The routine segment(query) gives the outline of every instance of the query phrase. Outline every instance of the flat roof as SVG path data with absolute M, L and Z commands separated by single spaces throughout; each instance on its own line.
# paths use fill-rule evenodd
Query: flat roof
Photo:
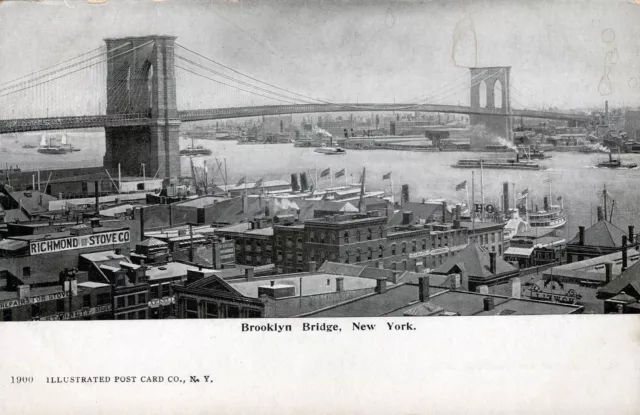
M 191 265 L 178 262 L 170 262 L 156 267 L 148 267 L 146 270 L 146 274 L 149 278 L 150 283 L 151 281 L 165 279 L 179 276 L 181 277 L 186 276 L 188 270 L 197 270 L 201 268 L 198 266 Z M 212 271 L 214 270 L 206 269 L 208 271 Z

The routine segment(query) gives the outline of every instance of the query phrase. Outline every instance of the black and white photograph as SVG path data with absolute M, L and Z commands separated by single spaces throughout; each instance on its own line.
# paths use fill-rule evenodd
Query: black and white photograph
M 177 328 L 187 320 L 236 319 L 236 331 L 264 335 L 295 330 L 306 332 L 412 331 L 431 319 L 441 326 L 465 317 L 471 326 L 485 317 L 508 320 L 522 316 L 566 316 L 565 325 L 606 314 L 610 321 L 640 309 L 640 1 L 352 1 L 66 0 L 22 1 L 0 0 L 0 327 L 26 321 L 52 331 L 76 321 L 81 331 L 99 321 L 168 320 Z M 46 383 L 72 383 L 67 373 Z

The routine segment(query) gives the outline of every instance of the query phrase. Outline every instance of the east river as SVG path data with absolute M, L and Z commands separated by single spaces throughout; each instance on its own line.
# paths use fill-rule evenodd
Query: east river
M 344 156 L 328 156 L 314 152 L 314 148 L 297 148 L 290 144 L 256 145 L 239 145 L 234 141 L 196 140 L 197 144 L 213 150 L 212 156 L 194 158 L 194 162 L 201 167 L 206 159 L 211 175 L 216 167 L 215 158 L 226 159 L 229 183 L 235 183 L 245 174 L 251 182 L 263 177 L 267 180 L 290 179 L 290 173 L 308 172 L 313 178 L 316 168 L 321 171 L 331 166 L 332 174 L 346 167 L 348 180 L 353 173 L 353 179 L 357 180 L 364 165 L 366 168 L 366 182 L 369 189 L 390 190 L 390 181 L 382 181 L 382 175 L 391 172 L 397 199 L 402 184 L 409 184 L 412 201 L 419 201 L 423 198 L 447 198 L 460 201 L 466 197 L 464 191 L 455 192 L 455 185 L 466 180 L 471 194 L 471 170 L 450 168 L 459 158 L 506 157 L 509 153 L 419 152 L 384 150 L 350 150 Z M 614 200 L 613 223 L 624 229 L 631 223 L 640 229 L 640 221 L 637 214 L 640 203 L 640 169 L 601 169 L 593 167 L 597 162 L 606 158 L 607 154 L 592 154 L 551 152 L 552 159 L 537 161 L 547 168 L 539 171 L 483 170 L 483 190 L 485 201 L 498 206 L 504 180 L 516 184 L 516 193 L 528 188 L 534 204 L 542 206 L 542 197 L 548 194 L 548 181 L 550 180 L 553 200 L 562 195 L 569 220 L 566 230 L 567 236 L 573 237 L 579 225 L 589 226 L 595 219 L 596 206 L 601 202 L 602 187 L 606 184 L 609 195 Z M 37 153 L 36 149 L 25 149 L 21 146 L 26 143 L 38 145 L 41 134 L 30 133 L 0 136 L 0 165 L 18 165 L 24 170 L 101 166 L 104 152 L 104 133 L 100 131 L 71 131 L 67 133 L 69 143 L 83 151 L 60 155 L 46 155 Z M 640 154 L 622 154 L 623 163 L 640 163 Z M 480 171 L 475 170 L 476 202 L 480 202 Z M 189 159 L 182 157 L 182 175 L 190 175 Z M 320 180 L 320 187 L 329 187 L 331 181 L 327 178 Z M 181 139 L 181 148 L 191 144 L 189 140 Z M 333 185 L 344 184 L 343 179 L 333 179 Z M 220 184 L 221 179 L 218 173 L 214 179 Z

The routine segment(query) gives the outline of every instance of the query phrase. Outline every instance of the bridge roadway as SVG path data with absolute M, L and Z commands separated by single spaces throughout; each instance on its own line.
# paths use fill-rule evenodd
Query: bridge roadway
M 500 109 L 484 108 L 473 109 L 463 106 L 424 104 L 377 104 L 364 103 L 360 104 L 308 104 L 235 107 L 212 109 L 178 111 L 178 118 L 183 122 L 187 122 L 262 116 L 307 113 L 342 112 L 408 111 L 413 112 L 431 112 L 501 116 L 510 116 L 529 118 L 549 119 L 569 121 L 587 122 L 592 118 L 588 115 L 541 111 L 512 109 L 510 114 L 502 113 Z M 146 113 L 131 114 L 79 116 L 0 120 L 0 134 L 6 133 L 86 128 L 146 125 L 159 121 L 150 119 Z

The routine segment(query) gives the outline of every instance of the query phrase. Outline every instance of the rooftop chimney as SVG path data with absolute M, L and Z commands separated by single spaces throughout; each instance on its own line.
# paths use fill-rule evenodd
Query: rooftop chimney
M 250 267 L 252 268 L 245 268 L 245 277 L 246 281 L 252 281 L 254 278 L 255 273 L 254 268 Z
M 430 280 L 428 276 L 423 276 L 425 277 L 419 277 L 418 283 L 419 287 L 419 301 L 422 302 L 426 302 L 429 300 L 430 296 L 430 286 L 429 284 Z
M 315 273 L 317 269 L 316 266 L 316 262 L 314 261 L 309 261 L 308 264 L 308 272 L 313 273 L 314 271 Z
M 602 221 L 604 218 L 603 212 L 603 208 L 600 206 L 598 206 L 597 209 L 597 221 Z
M 579 245 L 583 246 L 585 243 L 585 227 L 583 226 L 579 226 Z
M 490 272 L 493 274 L 497 273 L 496 272 L 496 254 L 495 252 L 491 252 L 489 253 L 490 263 Z
M 402 224 L 405 225 L 411 224 L 413 221 L 413 212 L 411 211 L 406 211 L 404 212 L 403 213 L 402 220 Z
M 246 194 L 244 194 L 241 196 L 242 204 L 242 213 L 247 214 L 248 212 L 248 199 Z
M 99 182 L 97 181 L 94 182 L 95 203 L 95 214 L 98 215 L 99 213 L 99 186 L 98 188 Z
M 459 223 L 461 219 L 461 205 L 456 205 L 455 212 L 455 218 Z
M 503 203 L 505 212 L 509 212 L 509 183 L 507 182 L 503 182 Z
M 511 295 L 513 298 L 520 299 L 522 291 L 521 290 L 521 282 L 520 278 L 516 277 L 512 279 L 511 284 L 512 291 Z
M 495 305 L 494 300 L 494 298 L 490 297 L 484 297 L 483 300 L 484 311 L 489 311 L 493 309 Z
M 628 265 L 627 256 L 627 235 L 623 235 L 622 238 L 622 271 L 626 270 Z
M 30 286 L 27 284 L 23 285 L 18 285 L 18 299 L 20 300 L 25 299 L 30 297 Z
M 340 292 L 344 291 L 344 277 L 336 277 L 336 292 Z
M 443 208 L 442 215 L 442 223 L 446 223 L 446 202 L 442 202 L 442 210 Z
M 605 283 L 608 284 L 612 279 L 612 273 L 613 263 L 611 262 L 606 262 L 605 265 Z
M 379 294 L 382 294 L 386 292 L 386 279 L 377 279 L 376 281 L 376 285 L 375 292 Z
M 633 225 L 629 225 L 628 228 L 629 235 L 628 236 L 628 240 L 630 244 L 634 244 L 635 239 L 634 236 L 634 227 Z

